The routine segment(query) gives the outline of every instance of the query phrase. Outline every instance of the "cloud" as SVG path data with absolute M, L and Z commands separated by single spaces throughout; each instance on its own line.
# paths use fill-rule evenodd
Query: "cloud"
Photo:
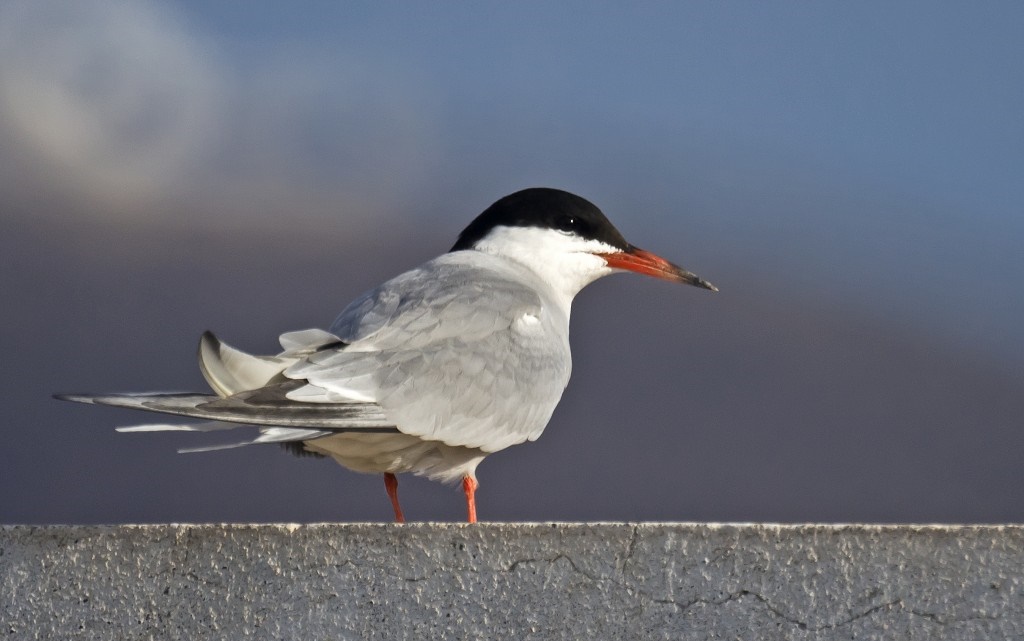
M 4 112 L 2 126 L 21 147 L 72 189 L 117 209 L 157 198 L 172 189 L 212 144 L 224 117 L 224 98 L 214 51 L 191 33 L 179 17 L 155 3 L 84 0 L 75 3 L 28 0 L 14 0 L 0 11 L 0 102 Z
M 334 42 L 313 47 L 296 42 L 275 42 L 255 56 L 231 51 L 232 42 L 204 35 L 201 26 L 166 4 L 150 0 L 123 2 L 116 0 L 12 0 L 0 7 L 0 159 L 11 168 L 0 187 L 33 209 L 152 218 L 168 216 L 208 219 L 213 214 L 320 214 L 394 209 L 424 187 L 437 168 L 435 127 L 427 85 L 412 68 L 348 51 Z M 56 207 L 39 205 L 55 193 L 65 200 Z

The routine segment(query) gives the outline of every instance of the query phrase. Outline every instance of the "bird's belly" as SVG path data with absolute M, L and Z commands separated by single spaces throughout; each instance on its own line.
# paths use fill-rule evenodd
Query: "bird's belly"
M 428 441 L 418 437 L 404 434 L 390 434 L 343 433 L 304 442 L 307 449 L 329 456 L 343 466 L 356 472 L 371 473 L 412 473 L 443 482 L 455 482 L 466 476 L 475 477 L 475 469 L 487 454 L 476 448 L 450 446 L 437 441 Z

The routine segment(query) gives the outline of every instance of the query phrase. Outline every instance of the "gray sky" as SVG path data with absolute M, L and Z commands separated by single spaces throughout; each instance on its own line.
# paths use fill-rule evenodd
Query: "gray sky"
M 118 435 L 110 428 L 145 418 L 128 412 L 57 403 L 50 392 L 203 388 L 194 360 L 195 341 L 205 328 L 244 348 L 271 352 L 281 331 L 325 325 L 359 292 L 448 248 L 462 226 L 499 196 L 532 184 L 566 188 L 597 202 L 631 241 L 677 261 L 722 287 L 718 296 L 619 275 L 584 290 L 573 311 L 574 379 L 542 439 L 491 457 L 480 467 L 482 519 L 1020 521 L 1024 516 L 1018 469 L 1024 450 L 1023 216 L 1024 194 L 1024 43 L 1017 32 L 1024 12 L 1016 2 L 968 6 L 872 3 L 779 6 L 733 2 L 635 7 L 586 3 L 487 4 L 438 9 L 302 3 L 258 9 L 231 3 L 12 0 L 0 7 L 0 212 L 5 310 L 0 318 L 8 397 L 4 414 L 0 522 L 378 520 L 390 517 L 380 478 L 351 474 L 328 462 L 293 459 L 273 447 L 187 456 L 174 453 L 202 435 Z M 460 519 L 463 506 L 456 490 L 403 478 L 403 502 L 411 519 Z

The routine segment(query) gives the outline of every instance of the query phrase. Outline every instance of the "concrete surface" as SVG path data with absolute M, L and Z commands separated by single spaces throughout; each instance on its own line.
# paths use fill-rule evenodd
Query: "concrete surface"
M 9 639 L 714 639 L 956 639 L 1024 639 L 1024 526 L 984 527 L 708 525 L 700 524 L 408 524 L 305 525 L 7 526 L 0 529 L 0 636 Z

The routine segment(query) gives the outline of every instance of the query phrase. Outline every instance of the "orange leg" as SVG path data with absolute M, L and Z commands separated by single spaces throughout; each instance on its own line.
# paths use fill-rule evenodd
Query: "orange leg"
M 397 493 L 398 485 L 398 481 L 396 475 L 392 473 L 384 473 L 385 486 L 394 510 L 395 518 L 395 523 L 404 523 L 405 521 L 399 502 Z
M 466 498 L 468 514 L 468 523 L 476 523 L 477 521 L 475 498 L 475 492 L 478 486 L 478 482 L 474 479 L 468 476 L 464 476 L 462 483 Z

